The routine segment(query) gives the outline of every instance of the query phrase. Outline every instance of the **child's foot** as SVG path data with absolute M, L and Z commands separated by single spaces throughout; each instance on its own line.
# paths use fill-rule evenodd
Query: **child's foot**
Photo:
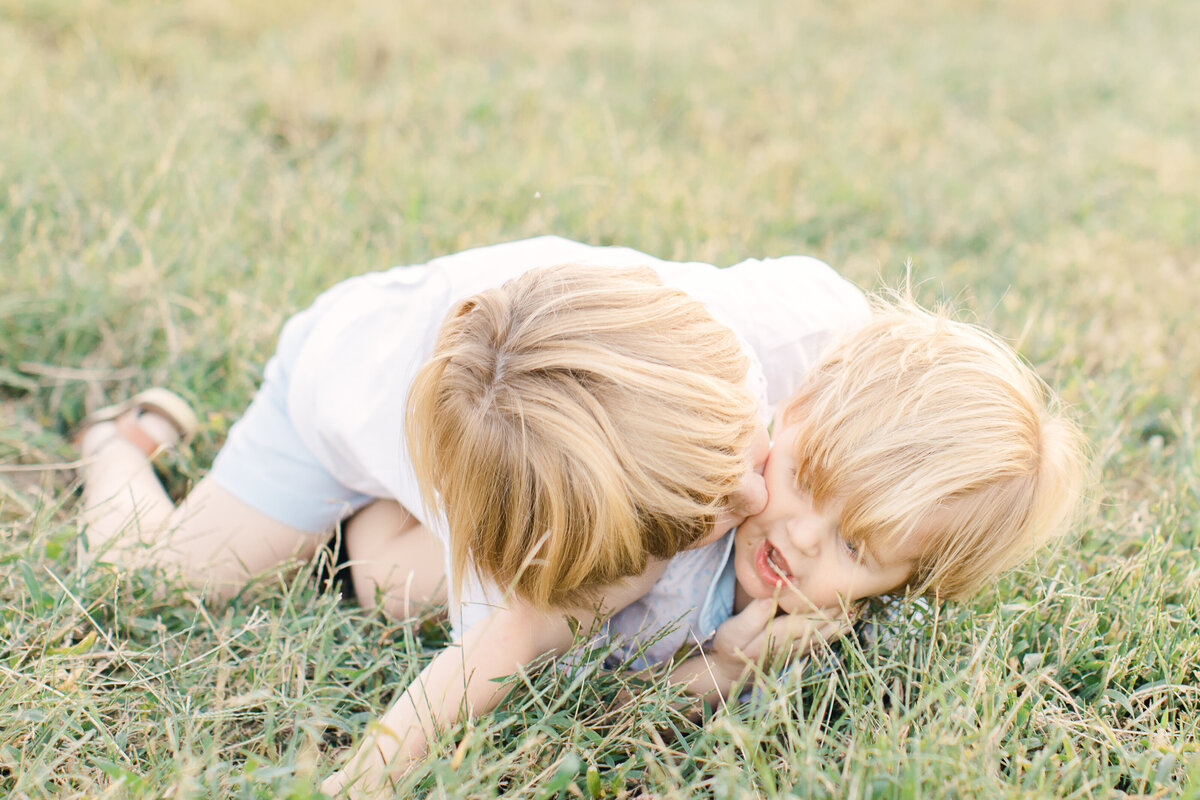
M 77 446 L 82 456 L 89 457 L 110 442 L 122 440 L 136 447 L 149 459 L 195 435 L 199 425 L 194 413 L 184 399 L 166 389 L 154 388 L 140 393 L 127 401 L 95 411 L 86 418 L 76 439 Z
M 169 421 L 154 412 L 129 411 L 117 420 L 101 422 L 88 427 L 78 439 L 78 448 L 83 458 L 93 455 L 100 449 L 115 440 L 134 445 L 149 458 L 153 458 L 160 452 L 177 444 L 181 438 Z

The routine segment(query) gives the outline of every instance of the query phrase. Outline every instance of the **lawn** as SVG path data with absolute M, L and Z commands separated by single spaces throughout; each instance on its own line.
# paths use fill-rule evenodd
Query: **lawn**
M 339 278 L 478 245 L 544 233 L 720 264 L 793 252 L 820 256 L 866 289 L 897 285 L 909 268 L 926 303 L 947 299 L 1015 344 L 1073 408 L 1091 443 L 1095 473 L 1080 517 L 1063 543 L 968 603 L 938 607 L 921 622 L 898 623 L 887 648 L 846 642 L 832 664 L 763 680 L 753 698 L 697 726 L 670 710 L 670 688 L 636 683 L 631 707 L 610 706 L 622 679 L 545 669 L 522 682 L 501 710 L 449 735 L 400 788 L 437 797 L 1200 797 L 1200 323 L 1200 110 L 1195 89 L 1200 5 L 1189 0 L 1052 2 L 757 0 L 469 3 L 458 0 L 336 3 L 210 0 L 0 0 L 0 795 L 16 797 L 317 797 L 314 787 L 447 635 L 435 618 L 397 624 L 316 590 L 311 564 L 262 579 L 225 607 L 152 574 L 83 567 L 71 430 L 88 408 L 150 385 L 173 386 L 202 410 L 202 433 L 191 449 L 163 465 L 173 493 L 198 480 L 257 385 L 282 321 Z

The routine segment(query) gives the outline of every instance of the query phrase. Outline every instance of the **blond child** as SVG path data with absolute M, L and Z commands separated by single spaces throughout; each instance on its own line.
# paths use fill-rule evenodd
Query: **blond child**
M 1065 526 L 1079 494 L 1083 462 L 1079 432 L 1058 410 L 1042 380 L 1006 345 L 983 329 L 925 312 L 908 301 L 878 302 L 872 319 L 831 350 L 777 414 L 774 444 L 765 466 L 768 504 L 726 537 L 676 555 L 646 594 L 618 611 L 606 626 L 625 656 L 639 655 L 635 667 L 668 662 L 683 643 L 706 643 L 705 651 L 676 665 L 671 676 L 693 694 L 714 700 L 727 694 L 772 638 L 799 653 L 845 629 L 849 610 L 865 598 L 903 590 L 953 600 L 966 597 L 1005 568 L 1022 561 Z M 460 681 L 487 666 L 473 661 L 467 646 L 451 684 L 440 679 L 433 664 L 387 714 L 383 730 L 370 736 L 349 765 L 325 786 L 334 791 L 357 777 L 363 794 L 371 797 L 388 760 L 393 775 L 422 750 L 403 731 L 422 738 L 434 732 L 424 719 L 448 720 L 457 706 L 431 704 L 430 697 L 461 702 Z M 433 486 L 445 486 L 437 477 L 470 458 L 451 454 L 428 473 Z M 540 640 L 547 652 L 562 649 L 568 633 L 560 631 L 560 640 Z M 508 664 L 506 639 L 487 654 Z M 448 513 L 455 513 L 455 492 L 444 493 Z
M 1041 380 L 1006 344 L 984 329 L 924 311 L 908 300 L 876 301 L 872 320 L 833 348 L 779 412 L 765 472 L 769 504 L 736 529 L 725 566 L 697 604 L 700 626 L 687 635 L 702 643 L 716 632 L 708 651 L 681 664 L 672 675 L 692 693 L 714 699 L 728 694 L 747 668 L 746 652 L 761 653 L 776 610 L 796 616 L 831 607 L 850 607 L 868 597 L 902 591 L 938 599 L 965 599 L 1005 569 L 1020 564 L 1067 526 L 1079 497 L 1086 467 L 1081 435 Z M 633 630 L 647 621 L 638 614 L 656 603 L 656 588 L 614 617 L 613 628 Z
M 253 403 L 232 429 L 211 471 L 176 508 L 151 470 L 150 456 L 195 430 L 195 419 L 181 400 L 157 390 L 93 414 L 78 441 L 84 456 L 84 500 L 90 550 L 123 564 L 151 563 L 180 571 L 185 579 L 219 596 L 230 597 L 251 577 L 290 557 L 311 555 L 341 520 L 376 498 L 397 499 L 411 516 L 409 527 L 447 540 L 447 527 L 440 514 L 426 515 L 417 478 L 408 456 L 404 426 L 406 400 L 413 377 L 430 353 L 445 313 L 458 302 L 537 268 L 573 262 L 603 272 L 633 267 L 648 268 L 669 288 L 680 290 L 697 303 L 687 313 L 704 317 L 692 338 L 666 339 L 659 323 L 638 306 L 625 306 L 626 338 L 654 345 L 659 364 L 677 366 L 682 377 L 664 397 L 662 381 L 637 412 L 626 409 L 639 425 L 659 419 L 658 441 L 637 441 L 638 431 L 615 431 L 613 442 L 663 448 L 655 457 L 687 465 L 646 470 L 642 475 L 683 481 L 717 457 L 735 465 L 743 477 L 725 488 L 739 506 L 762 504 L 762 477 L 746 464 L 756 416 L 765 423 L 773 410 L 768 398 L 783 399 L 794 389 L 797 376 L 841 330 L 864 321 L 868 312 L 860 292 L 819 261 L 799 257 L 745 262 L 721 270 L 706 264 L 667 262 L 627 248 L 590 246 L 550 236 L 463 251 L 419 266 L 401 267 L 344 280 L 287 322 Z M 388 575 L 364 568 L 364 587 Z M 657 375 L 651 369 L 631 378 L 642 383 Z M 722 349 L 706 351 L 719 329 Z M 685 496 L 704 486 L 681 487 Z M 634 292 L 619 302 L 640 302 Z
M 421 754 L 432 730 L 498 701 L 496 678 L 571 644 L 568 617 L 607 616 L 647 590 L 666 558 L 687 547 L 703 544 L 766 503 L 760 475 L 770 397 L 786 397 L 801 371 L 838 332 L 866 317 L 861 294 L 818 261 L 795 257 L 728 267 L 664 262 L 624 248 L 593 248 L 550 236 L 457 254 L 425 265 L 354 278 L 336 286 L 286 325 L 260 393 L 233 429 L 210 474 L 175 508 L 150 469 L 153 452 L 191 428 L 187 407 L 165 392 L 150 392 L 94 416 L 82 437 L 89 549 L 127 566 L 150 563 L 179 571 L 184 579 L 227 597 L 259 571 L 316 548 L 338 521 L 376 497 L 399 500 L 408 522 L 383 536 L 359 541 L 367 556 L 355 559 L 387 603 L 398 586 L 413 594 L 414 570 L 396 559 L 410 540 L 441 540 L 457 576 L 454 629 L 462 647 L 439 656 L 387 715 L 364 750 L 374 775 Z M 413 390 L 411 405 L 425 424 L 404 426 L 410 386 L 430 351 L 446 309 L 453 309 L 423 383 L 452 387 L 445 392 Z M 482 384 L 455 383 L 480 371 Z M 414 463 L 431 479 L 421 486 Z M 527 371 L 536 380 L 511 383 Z M 587 266 L 547 268 L 567 261 Z

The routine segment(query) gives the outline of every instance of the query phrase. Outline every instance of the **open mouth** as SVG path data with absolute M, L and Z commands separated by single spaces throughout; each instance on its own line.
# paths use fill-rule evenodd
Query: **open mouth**
M 790 581 L 792 577 L 789 565 L 781 553 L 769 541 L 765 540 L 758 553 L 756 564 L 760 576 L 767 585 L 779 586 Z

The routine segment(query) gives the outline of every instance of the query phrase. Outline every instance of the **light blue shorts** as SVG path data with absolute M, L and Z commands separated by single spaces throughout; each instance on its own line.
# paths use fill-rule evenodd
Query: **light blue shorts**
M 253 508 L 280 522 L 300 530 L 316 534 L 326 533 L 355 511 L 375 499 L 343 486 L 322 466 L 304 444 L 289 416 L 287 399 L 291 368 L 303 347 L 314 324 L 337 291 L 335 287 L 310 307 L 289 319 L 281 333 L 276 353 L 267 364 L 263 383 L 244 415 L 234 424 L 210 471 L 210 476 L 216 484 Z

